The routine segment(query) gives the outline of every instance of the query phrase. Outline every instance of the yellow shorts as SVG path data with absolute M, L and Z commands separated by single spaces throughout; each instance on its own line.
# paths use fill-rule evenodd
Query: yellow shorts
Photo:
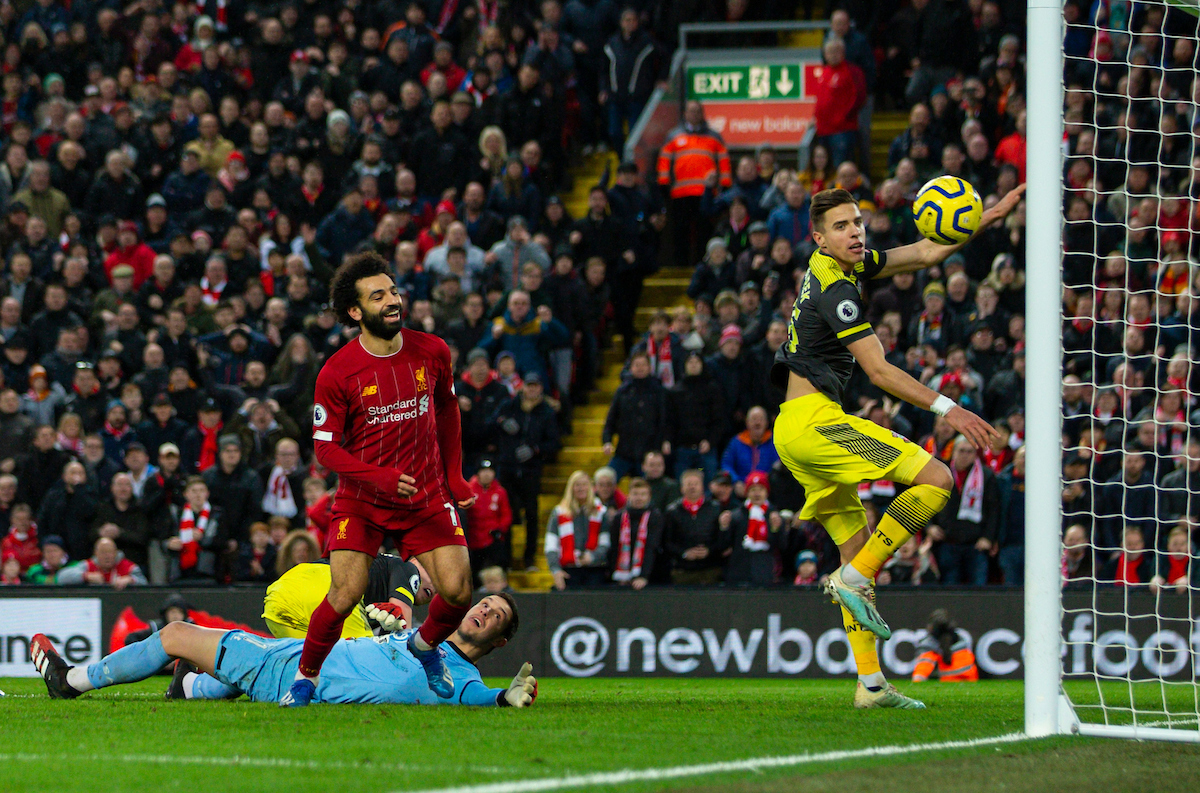
M 932 458 L 925 450 L 908 440 L 864 419 L 846 414 L 839 405 L 822 393 L 814 393 L 784 402 L 773 429 L 773 439 L 780 458 L 806 492 L 806 501 L 800 515 L 801 519 L 819 521 L 836 543 L 841 545 L 866 526 L 865 511 L 857 492 L 859 483 L 884 479 L 908 485 Z
M 267 588 L 262 617 L 275 638 L 305 638 L 311 613 L 318 607 L 329 591 L 331 580 L 330 566 L 326 564 L 307 563 L 295 566 Z M 360 604 L 354 608 L 343 623 L 341 638 L 369 637 L 373 635 L 363 608 Z

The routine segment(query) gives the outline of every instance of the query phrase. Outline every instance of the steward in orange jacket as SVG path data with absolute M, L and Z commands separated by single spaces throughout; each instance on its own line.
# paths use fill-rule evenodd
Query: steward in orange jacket
M 700 197 L 705 193 L 705 182 L 710 173 L 717 171 L 721 188 L 732 187 L 731 169 L 728 151 L 720 135 L 702 121 L 699 125 L 683 124 L 670 132 L 659 154 L 657 165 L 658 183 L 669 190 L 669 198 Z
M 913 682 L 924 682 L 935 675 L 943 682 L 977 682 L 979 677 L 975 656 L 967 640 L 958 636 L 957 627 L 944 609 L 933 611 L 928 628 L 928 636 L 921 644 L 912 677 Z

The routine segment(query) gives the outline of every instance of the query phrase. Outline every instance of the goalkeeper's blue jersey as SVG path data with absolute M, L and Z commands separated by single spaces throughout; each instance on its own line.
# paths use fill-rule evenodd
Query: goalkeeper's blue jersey
M 348 639 L 338 642 L 322 666 L 319 684 L 314 702 L 345 703 L 455 704 L 482 706 L 495 706 L 501 690 L 485 687 L 478 669 L 452 643 L 444 642 L 439 649 L 454 681 L 456 693 L 449 699 L 441 699 L 429 689 L 426 676 L 422 666 L 407 647 L 408 632 L 377 637 Z

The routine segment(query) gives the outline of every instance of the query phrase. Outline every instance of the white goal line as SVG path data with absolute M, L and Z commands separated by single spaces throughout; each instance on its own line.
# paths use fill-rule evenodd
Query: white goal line
M 1032 739 L 1023 733 L 1013 733 L 1004 735 L 973 739 L 906 745 L 898 745 L 785 756 L 754 758 L 740 760 L 659 768 L 635 769 L 566 776 L 555 778 L 524 780 L 402 792 L 407 793 L 532 793 L 585 787 L 618 785 L 639 782 L 665 780 L 713 774 L 765 770 L 852 759 L 893 756 L 925 752 L 971 748 L 1019 742 Z

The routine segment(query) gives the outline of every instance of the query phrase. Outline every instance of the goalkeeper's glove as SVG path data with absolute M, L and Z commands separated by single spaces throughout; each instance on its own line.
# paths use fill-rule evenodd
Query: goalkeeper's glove
M 390 602 L 381 602 L 366 606 L 366 613 L 369 618 L 379 624 L 382 631 L 389 633 L 403 630 L 407 625 L 402 607 Z
M 499 704 L 519 708 L 531 706 L 536 698 L 538 691 L 536 678 L 532 676 L 532 665 L 526 661 L 512 681 L 510 685 L 503 693 Z

